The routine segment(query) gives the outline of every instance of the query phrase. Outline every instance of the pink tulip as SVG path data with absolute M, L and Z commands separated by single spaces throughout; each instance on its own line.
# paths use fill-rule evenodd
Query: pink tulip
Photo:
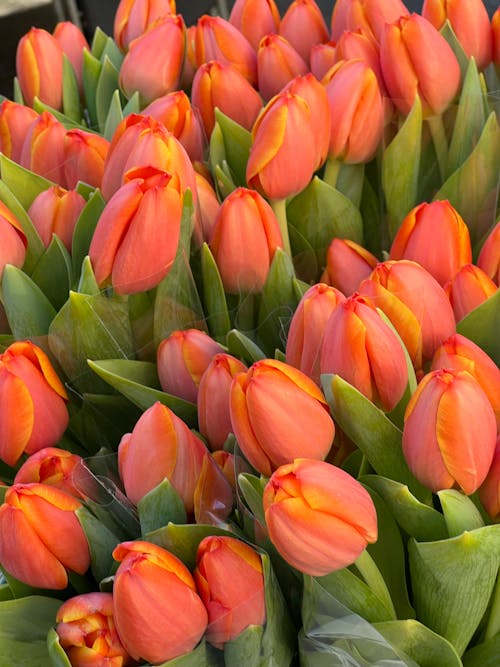
M 328 247 L 327 256 L 327 264 L 322 277 L 322 281 L 336 288 L 346 295 L 350 295 L 357 290 L 362 280 L 368 278 L 378 262 L 377 258 L 371 253 L 363 247 L 353 241 L 346 239 L 334 238 Z
M 232 7 L 229 19 L 230 23 L 236 27 L 247 39 L 255 50 L 257 51 L 260 40 L 266 35 L 273 33 L 277 33 L 279 29 L 280 19 L 279 10 L 274 0 L 236 0 Z
M 449 299 L 452 306 L 456 321 L 458 322 L 489 298 L 497 291 L 498 287 L 489 277 L 484 271 L 474 264 L 470 263 L 462 266 L 460 270 L 444 285 L 444 289 Z
M 24 102 L 32 107 L 36 96 L 42 102 L 57 110 L 62 108 L 63 56 L 63 50 L 57 40 L 45 29 L 32 27 L 18 42 L 16 54 L 16 71 Z
M 37 119 L 39 114 L 29 107 L 6 99 L 0 105 L 0 151 L 7 157 L 18 163 L 20 162 L 22 149 L 27 132 L 32 123 Z
M 75 190 L 67 190 L 55 185 L 37 195 L 28 209 L 28 213 L 45 247 L 51 243 L 53 234 L 58 236 L 70 253 L 71 251 L 73 232 L 79 216 L 87 202 L 82 195 Z
M 294 0 L 289 5 L 281 20 L 279 28 L 279 32 L 296 50 L 301 56 L 305 62 L 309 64 L 311 48 L 316 44 L 328 41 L 329 35 L 328 28 L 320 8 L 314 0 Z
M 116 10 L 113 28 L 114 39 L 122 51 L 126 51 L 131 41 L 145 33 L 149 26 L 157 20 L 176 12 L 176 4 L 175 0 L 121 0 Z

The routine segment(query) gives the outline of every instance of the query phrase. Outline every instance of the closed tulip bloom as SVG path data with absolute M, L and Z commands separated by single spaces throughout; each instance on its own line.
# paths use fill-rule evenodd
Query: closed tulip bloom
M 215 647 L 223 649 L 225 643 L 236 638 L 249 626 L 263 626 L 266 619 L 264 581 L 261 557 L 252 547 L 238 539 L 227 536 L 207 536 L 199 544 L 196 559 L 196 568 L 193 574 L 196 585 L 208 613 L 208 626 L 205 638 Z
M 480 305 L 490 297 L 497 291 L 498 287 L 489 277 L 484 271 L 474 264 L 470 263 L 463 266 L 454 276 L 451 280 L 444 285 L 444 289 L 450 301 L 455 317 L 457 323 L 461 320 L 469 313 Z
M 258 88 L 264 100 L 268 101 L 282 90 L 287 83 L 297 76 L 306 74 L 309 69 L 306 62 L 284 36 L 273 33 L 263 37 L 259 44 L 257 54 Z
M 37 119 L 39 114 L 31 108 L 6 99 L 0 105 L 0 151 L 7 157 L 18 163 L 20 162 L 22 149 L 27 132 L 32 123 Z
M 199 248 L 204 242 L 210 243 L 212 238 L 214 228 L 221 205 L 210 176 L 206 177 L 195 171 L 195 176 L 198 195 L 198 206 L 195 212 L 195 218 L 192 241 Z
M 329 35 L 328 28 L 322 13 L 315 0 L 294 0 L 288 7 L 281 20 L 279 31 L 280 35 L 286 38 L 301 56 L 307 64 L 309 62 L 311 49 L 313 45 L 328 41 Z
M 322 461 L 299 458 L 289 464 L 281 466 L 273 473 L 264 490 L 263 503 L 266 524 L 271 541 L 282 556 L 290 565 L 302 572 L 314 576 L 322 576 L 351 565 L 364 550 L 368 544 L 377 541 L 377 516 L 371 497 L 361 484 L 342 469 Z
M 257 117 L 263 106 L 263 101 L 259 94 L 242 74 L 230 64 L 226 64 L 215 60 L 202 64 L 197 70 L 193 79 L 191 95 L 192 105 L 199 111 L 207 137 L 210 138 L 215 122 L 215 107 L 243 127 L 250 131 Z
M 394 238 L 390 251 L 390 260 L 410 259 L 417 262 L 421 265 L 442 285 L 453 278 L 460 268 L 472 261 L 472 252 L 469 232 L 467 226 L 460 215 L 448 200 L 437 200 L 430 203 L 422 203 L 413 208 L 403 220 Z
M 483 70 L 490 64 L 492 57 L 492 37 L 489 16 L 486 8 L 482 0 L 424 0 L 421 13 L 423 17 L 433 24 L 437 30 L 441 30 L 447 19 L 468 58 L 473 56 L 479 69 Z
M 119 79 L 120 86 L 127 98 L 131 97 L 138 90 L 142 106 L 151 102 L 161 96 L 176 90 L 179 85 L 183 66 L 185 49 L 185 25 L 181 15 L 169 15 L 155 21 L 146 32 L 135 39 L 129 45 L 129 49 L 120 68 Z
M 83 459 L 78 455 L 63 449 L 52 447 L 46 447 L 30 455 L 17 472 L 14 479 L 14 484 L 43 483 L 57 488 L 76 497 L 82 497 L 78 485 L 78 478 L 82 469 Z
M 479 253 L 477 260 L 477 266 L 483 270 L 493 281 L 497 286 L 500 285 L 500 222 L 498 222 L 486 239 Z
M 65 157 L 64 148 L 65 128 L 50 112 L 42 112 L 30 126 L 27 131 L 21 152 L 20 161 L 21 166 L 40 175 L 56 184 L 66 187 L 66 181 L 64 167 Z
M 68 58 L 75 72 L 81 95 L 83 92 L 83 85 L 82 78 L 84 50 L 90 51 L 91 49 L 83 32 L 72 21 L 62 21 L 57 23 L 52 33 L 54 37 L 60 45 L 64 53 Z
M 243 453 L 252 466 L 262 474 L 268 476 L 279 466 L 292 461 L 299 456 L 306 456 L 310 458 L 324 459 L 331 447 L 335 433 L 335 426 L 329 414 L 327 404 L 323 394 L 316 384 L 302 372 L 286 363 L 271 359 L 266 359 L 254 363 L 247 372 L 236 375 L 232 383 L 230 401 L 230 413 L 233 432 Z
M 322 281 L 336 288 L 346 295 L 349 295 L 356 291 L 361 282 L 370 275 L 378 262 L 377 258 L 362 246 L 348 239 L 334 238 L 328 247 L 327 256 L 327 264 L 322 277 Z
M 243 34 L 233 25 L 228 21 L 219 16 L 213 16 L 206 14 L 198 19 L 195 37 L 195 49 L 197 66 L 199 67 L 203 64 L 214 60 L 234 67 L 254 86 L 257 82 L 257 59 L 255 50 Z
M 500 6 L 494 13 L 491 21 L 492 35 L 492 59 L 496 69 L 498 75 L 500 76 Z
M 449 338 L 438 348 L 433 356 L 431 370 L 436 370 L 440 368 L 450 368 L 468 371 L 479 383 L 488 397 L 495 413 L 497 425 L 500 432 L 500 370 L 493 360 L 477 345 L 466 337 L 456 333 Z
M 113 614 L 113 597 L 111 593 L 101 592 L 91 592 L 72 597 L 65 601 L 58 610 L 56 618 L 57 625 L 55 629 L 58 636 L 60 644 L 65 651 L 73 667 L 125 667 L 131 663 L 131 659 L 121 643 L 115 625 Z
M 128 175 L 129 180 L 111 198 L 101 214 L 90 245 L 89 254 L 98 284 L 103 285 L 110 282 L 117 294 L 132 294 L 153 288 L 167 275 L 173 263 L 178 248 L 183 201 L 183 193 L 177 176 L 152 168 L 145 167 L 130 171 Z
M 458 92 L 461 78 L 459 65 L 456 57 L 445 39 L 431 23 L 418 14 L 414 13 L 409 16 L 404 16 L 394 23 L 387 25 L 381 39 L 380 48 L 380 56 L 382 71 L 388 91 L 396 107 L 404 114 L 408 114 L 411 109 L 418 94 L 422 103 L 425 116 L 437 115 L 445 111 Z M 429 58 L 428 53 L 433 53 L 433 57 Z
M 0 431 L 3 435 L 0 439 L 0 459 L 11 466 L 15 465 L 23 453 L 32 454 L 42 448 L 55 445 L 63 435 L 69 420 L 66 404 L 67 394 L 49 359 L 42 349 L 28 341 L 19 341 L 10 345 L 0 357 Z
M 64 140 L 64 176 L 68 189 L 76 189 L 79 180 L 97 189 L 101 187 L 104 171 L 104 164 L 109 150 L 110 142 L 103 136 L 75 128 L 67 131 Z
M 236 0 L 232 7 L 229 19 L 230 23 L 236 27 L 247 39 L 256 51 L 260 41 L 265 35 L 279 32 L 280 16 L 279 10 L 274 0 Z
M 480 487 L 478 492 L 479 498 L 484 508 L 493 522 L 498 523 L 500 516 L 500 434 L 497 439 L 493 460 L 487 475 L 483 483 Z
M 204 331 L 192 328 L 192 329 L 174 331 L 165 339 L 160 342 L 157 352 L 157 364 L 160 383 L 164 391 L 196 404 L 198 389 L 202 376 L 212 359 L 215 355 L 224 352 L 223 348 Z
M 131 41 L 143 34 L 154 21 L 168 15 L 176 13 L 176 4 L 175 0 L 120 0 L 115 14 L 113 28 L 114 39 L 122 51 L 127 50 Z
M 331 39 L 337 41 L 345 30 L 351 31 L 360 28 L 372 36 L 376 42 L 380 42 L 386 24 L 395 22 L 402 16 L 406 16 L 410 13 L 402 0 L 338 0 L 335 4 L 331 19 Z
M 236 491 L 237 481 L 237 477 L 235 468 L 236 464 L 235 455 L 222 449 L 217 449 L 212 452 L 212 457 L 229 483 L 233 491 Z M 249 468 L 246 472 L 250 472 Z
M 58 111 L 62 106 L 63 53 L 60 43 L 46 30 L 33 27 L 19 40 L 16 53 L 16 72 L 24 102 L 32 108 L 35 97 Z
M 310 69 L 316 78 L 321 81 L 328 71 L 336 62 L 336 43 L 330 40 L 329 42 L 317 44 L 311 48 L 310 57 Z
M 33 484 L 15 484 L 6 491 L 4 503 L 0 507 L 0 562 L 9 573 L 20 581 L 34 587 L 61 590 L 68 586 L 68 571 L 83 575 L 90 565 L 90 556 L 88 544 L 83 530 L 74 512 L 82 505 L 75 498 L 61 490 L 45 484 L 31 483 Z
M 71 251 L 73 232 L 79 216 L 86 204 L 84 197 L 75 190 L 67 190 L 55 185 L 37 195 L 28 209 L 28 213 L 45 247 L 49 247 L 53 233 L 58 236 L 70 253 Z
M 210 246 L 219 270 L 225 291 L 233 294 L 262 292 L 276 249 L 282 247 L 283 243 L 278 221 L 271 207 L 259 193 L 247 188 L 236 188 L 222 203 L 215 223 Z
M 384 124 L 384 107 L 380 89 L 375 72 L 361 58 L 339 62 L 330 69 L 323 80 L 326 90 L 330 108 L 331 128 L 329 158 L 349 163 L 359 163 L 368 162 L 374 155 L 382 139 Z
M 0 281 L 2 277 L 5 265 L 10 264 L 20 268 L 23 266 L 26 254 L 27 240 L 21 225 L 16 217 L 4 203 L 0 200 Z
M 208 616 L 202 601 L 197 593 L 193 578 L 186 566 L 175 556 L 163 548 L 147 542 L 139 541 L 120 543 L 113 551 L 113 558 L 120 563 L 114 579 L 113 594 L 113 607 L 115 623 L 121 642 L 134 660 L 145 660 L 149 663 L 156 664 L 171 660 L 193 650 L 201 639 L 207 627 Z
M 211 450 L 221 449 L 232 430 L 229 405 L 230 389 L 233 377 L 238 373 L 247 371 L 247 367 L 238 359 L 226 353 L 219 353 L 213 357 L 202 376 L 200 381 L 197 398 L 199 432 L 205 437 Z
M 296 309 L 291 321 L 288 333 L 286 348 L 286 362 L 304 373 L 319 385 L 320 379 L 320 360 L 326 325 L 333 311 L 341 302 L 345 300 L 345 296 L 338 290 L 323 283 L 318 283 L 309 288 L 302 297 Z
M 425 375 L 417 387 L 406 408 L 403 432 L 403 452 L 410 469 L 417 479 L 434 492 L 458 486 L 468 495 L 474 493 L 484 481 L 493 459 L 497 434 L 497 427 L 493 409 L 486 395 L 477 380 L 467 371 L 440 368 Z

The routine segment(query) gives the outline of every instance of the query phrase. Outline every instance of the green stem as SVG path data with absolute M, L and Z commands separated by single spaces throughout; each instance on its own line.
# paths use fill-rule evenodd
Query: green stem
M 442 183 L 446 180 L 448 169 L 448 143 L 444 126 L 442 113 L 427 118 L 428 123 L 436 153 Z
M 325 165 L 325 169 L 323 177 L 324 182 L 325 182 L 332 187 L 336 188 L 337 181 L 341 166 L 341 162 L 335 159 L 329 158 Z
M 492 601 L 486 626 L 484 633 L 484 642 L 492 638 L 500 632 L 500 573 L 498 573 L 496 582 L 492 597 Z
M 394 621 L 397 617 L 396 612 L 388 589 L 384 579 L 378 567 L 366 549 L 365 549 L 354 563 L 366 583 L 372 591 L 381 601 L 390 613 Z
M 238 296 L 238 301 L 235 314 L 234 323 L 235 328 L 250 335 L 256 329 L 255 315 L 257 310 L 256 303 L 256 295 L 245 293 L 240 293 Z
M 286 199 L 285 198 L 281 199 L 270 200 L 270 204 L 275 214 L 279 224 L 283 242 L 283 250 L 288 254 L 291 259 L 292 256 L 290 242 L 289 238 L 287 216 L 286 211 Z

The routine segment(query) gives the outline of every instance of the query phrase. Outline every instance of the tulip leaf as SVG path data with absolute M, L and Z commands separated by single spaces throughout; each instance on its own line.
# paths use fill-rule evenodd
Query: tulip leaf
M 402 450 L 402 432 L 388 418 L 384 413 L 350 384 L 337 375 L 322 375 L 321 379 L 325 395 L 330 406 L 334 420 L 352 441 L 358 446 L 374 469 L 378 474 L 400 482 L 407 485 L 414 495 L 421 500 L 430 500 L 431 492 L 420 484 L 411 473 L 405 460 Z
M 61 605 L 61 600 L 43 596 L 29 596 L 21 599 L 1 601 L 0 606 L 0 664 L 12 667 L 37 667 L 50 664 L 46 640 L 48 631 L 55 623 L 57 611 Z
M 91 572 L 97 582 L 111 575 L 113 571 L 114 563 L 112 552 L 120 540 L 108 527 L 97 518 L 87 509 L 83 505 L 75 511 L 75 512 L 84 532 L 88 542 L 91 560 Z
M 192 571 L 196 564 L 196 556 L 199 544 L 205 537 L 213 535 L 223 535 L 235 537 L 234 533 L 216 526 L 201 524 L 179 524 L 169 523 L 164 527 L 146 534 L 145 539 L 168 550 L 176 556 Z
M 235 638 L 229 641 L 224 644 L 224 667 L 241 667 L 243 664 L 246 667 L 261 667 L 261 648 L 263 633 L 263 626 L 250 625 Z
M 320 276 L 320 267 L 316 252 L 308 240 L 290 223 L 288 223 L 288 230 L 292 253 L 293 261 L 296 273 L 300 278 L 308 283 L 308 287 L 319 280 Z
M 21 88 L 19 84 L 19 80 L 17 76 L 15 76 L 13 80 L 13 101 L 14 101 L 19 104 L 25 105 L 25 102 L 22 93 Z
M 100 52 L 99 59 L 103 62 L 107 57 L 113 65 L 119 71 L 124 58 L 124 54 L 120 50 L 112 37 L 105 35 L 106 39 L 102 41 L 102 47 L 100 44 Z
M 248 364 L 251 364 L 267 357 L 258 345 L 242 332 L 236 329 L 233 329 L 227 333 L 226 342 L 229 353 L 239 358 Z
M 72 667 L 71 663 L 66 653 L 60 644 L 59 637 L 54 628 L 51 628 L 47 635 L 47 648 L 50 659 L 50 663 L 51 667 Z
M 263 525 L 265 525 L 265 520 L 262 502 L 262 496 L 266 480 L 263 479 L 251 474 L 245 473 L 240 473 L 238 476 L 238 486 L 250 510 L 256 519 Z
M 222 340 L 227 334 L 231 327 L 230 319 L 224 290 L 220 274 L 216 263 L 208 245 L 204 243 L 201 249 L 201 273 L 203 292 L 204 310 L 206 315 L 206 319 L 211 336 L 217 340 Z
M 447 528 L 449 537 L 460 536 L 463 532 L 473 530 L 484 526 L 484 522 L 479 511 L 476 506 L 468 496 L 457 490 L 453 489 L 446 489 L 438 492 L 437 494 L 439 498 Z
M 94 296 L 99 295 L 101 291 L 95 277 L 90 259 L 87 255 L 82 264 L 81 274 L 78 283 L 76 291 L 79 293 Z
M 123 108 L 122 112 L 124 117 L 131 114 L 136 114 L 140 113 L 141 108 L 140 103 L 140 96 L 138 91 L 135 91 L 129 99 Z
M 102 64 L 96 56 L 85 48 L 83 51 L 82 76 L 84 95 L 91 128 L 97 128 L 97 121 L 96 100 L 97 86 L 102 68 Z
M 468 650 L 466 652 L 462 657 L 463 667 L 498 667 L 498 657 L 500 654 L 500 634 L 496 634 L 494 637 L 482 643 L 477 644 Z
M 354 164 L 341 163 L 336 180 L 335 188 L 352 201 L 355 206 L 359 209 L 361 201 L 364 179 L 364 173 L 365 167 L 364 163 Z
M 106 204 L 99 190 L 95 190 L 90 196 L 85 206 L 78 217 L 73 234 L 72 243 L 72 253 L 73 277 L 75 281 L 79 278 L 83 260 L 87 256 L 93 234 L 100 216 Z
M 374 624 L 375 629 L 382 634 L 388 642 L 415 661 L 421 667 L 462 667 L 462 663 L 456 651 L 450 642 L 434 632 L 418 621 L 413 619 L 390 621 Z
M 459 655 L 463 653 L 476 630 L 488 606 L 495 584 L 500 562 L 500 525 L 482 527 L 442 541 L 417 543 L 413 538 L 409 542 L 409 557 L 410 571 L 414 601 L 418 619 L 432 630 L 446 638 L 452 643 Z
M 56 310 L 34 281 L 22 271 L 12 265 L 5 265 L 2 282 L 3 303 L 11 331 L 17 340 L 45 336 L 48 332 L 50 326 L 56 315 Z
M 500 288 L 496 292 L 485 301 L 465 316 L 462 320 L 457 323 L 457 332 L 462 335 L 470 339 L 480 347 L 491 357 L 496 364 L 500 366 L 500 338 L 498 334 L 500 330 Z
M 220 128 L 224 149 L 224 158 L 227 163 L 231 173 L 234 177 L 236 185 L 241 186 L 246 186 L 246 169 L 252 141 L 251 133 L 226 115 L 217 108 L 215 110 L 215 118 L 216 124 Z
M 416 96 L 413 107 L 403 124 L 394 138 L 383 152 L 381 173 L 383 190 L 389 219 L 389 228 L 391 240 L 393 238 L 402 221 L 409 211 L 416 205 L 418 196 L 420 160 L 421 154 L 421 141 L 423 117 L 420 99 Z
M 68 293 L 71 286 L 71 259 L 67 250 L 60 238 L 54 234 L 51 242 L 39 260 L 34 270 L 31 275 L 31 278 L 48 298 L 54 307 L 59 310 L 67 299 Z
M 178 493 L 166 477 L 163 481 L 145 495 L 139 502 L 137 506 L 141 527 L 141 533 L 144 535 L 165 526 L 170 522 L 178 524 L 183 524 L 187 521 L 186 511 L 182 499 Z
M 79 123 L 81 118 L 80 96 L 77 77 L 74 69 L 69 59 L 65 53 L 63 56 L 63 77 L 62 84 L 63 112 L 67 117 Z
M 120 95 L 120 91 L 116 88 L 111 98 L 108 112 L 106 118 L 103 133 L 104 137 L 110 141 L 111 141 L 117 127 L 124 117 L 122 110 Z
M 464 85 L 464 77 L 466 77 L 467 69 L 469 64 L 469 60 L 448 19 L 447 18 L 440 30 L 441 35 L 442 35 L 452 49 L 456 57 L 460 67 L 462 79 L 462 90 Z
M 155 365 L 149 362 L 121 359 L 105 359 L 96 361 L 88 360 L 88 366 L 103 380 L 130 400 L 134 404 L 142 410 L 149 408 L 157 401 L 168 407 L 178 416 L 190 426 L 195 426 L 197 422 L 197 412 L 196 405 L 186 401 L 176 396 L 163 392 L 155 387 L 159 385 Z
M 97 26 L 94 32 L 91 45 L 91 52 L 93 56 L 100 60 L 101 59 L 108 40 L 108 35 L 104 32 L 100 26 Z
M 229 167 L 224 159 L 222 162 L 214 166 L 213 171 L 214 177 L 214 181 L 219 198 L 221 200 L 225 199 L 237 187 L 229 171 Z
M 33 108 L 40 114 L 45 111 L 49 112 L 52 116 L 62 124 L 67 130 L 75 129 L 83 129 L 88 131 L 88 127 L 84 123 L 83 118 L 79 121 L 73 119 L 58 110 L 43 102 L 38 97 L 34 97 Z
M 96 90 L 96 111 L 98 126 L 101 132 L 104 133 L 108 111 L 110 107 L 114 93 L 119 87 L 118 79 L 119 77 L 119 72 L 108 56 L 105 54 L 102 64 L 102 68 L 100 72 Z
M 15 197 L 12 201 L 14 207 L 12 210 L 17 216 L 19 209 L 19 205 L 27 212 L 35 197 L 55 184 L 53 182 L 35 173 L 15 162 L 0 152 L 0 170 L 3 183 Z M 10 201 L 5 201 L 2 195 L 1 199 L 10 208 Z
M 215 655 L 217 652 L 203 638 L 197 647 L 188 653 L 182 655 L 163 663 L 155 663 L 157 667 L 217 667 L 220 663 L 218 659 Z M 146 667 L 151 667 L 150 665 L 146 665 Z

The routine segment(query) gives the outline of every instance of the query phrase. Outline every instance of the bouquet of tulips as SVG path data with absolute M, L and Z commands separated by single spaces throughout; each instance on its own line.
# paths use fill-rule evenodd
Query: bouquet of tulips
M 173 0 L 120 0 L 111 36 L 97 28 L 90 44 L 78 26 L 64 21 L 52 33 L 34 27 L 19 41 L 12 99 L 1 100 L 0 112 L 0 665 L 34 667 L 215 667 L 362 666 L 425 667 L 492 667 L 500 663 L 500 255 L 500 8 L 491 17 L 481 0 L 425 0 L 421 13 L 410 13 L 402 0 L 336 0 L 326 18 L 313 0 L 294 0 L 282 15 L 273 0 L 235 0 L 229 15 L 204 15 L 188 27 Z

